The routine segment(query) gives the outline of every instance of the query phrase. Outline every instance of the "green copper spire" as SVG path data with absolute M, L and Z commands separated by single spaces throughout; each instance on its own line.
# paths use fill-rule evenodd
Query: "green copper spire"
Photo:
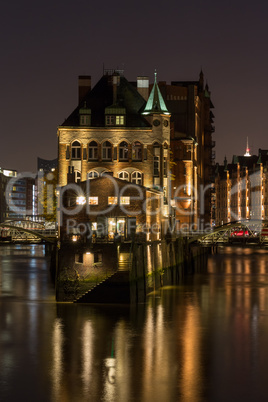
M 168 111 L 161 93 L 157 84 L 157 74 L 155 70 L 155 79 L 153 87 L 148 99 L 146 106 L 143 113 L 145 115 L 158 113 L 161 114 L 170 114 Z

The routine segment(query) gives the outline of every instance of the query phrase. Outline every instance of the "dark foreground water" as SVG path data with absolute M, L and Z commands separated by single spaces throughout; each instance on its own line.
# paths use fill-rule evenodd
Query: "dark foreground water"
M 71 401 L 143 402 L 204 401 L 268 401 L 268 251 L 245 248 L 230 248 L 220 249 L 218 254 L 209 258 L 208 273 L 187 278 L 183 285 L 163 289 L 156 294 L 150 296 L 147 303 L 131 307 L 121 306 L 102 306 L 63 304 L 55 304 L 54 289 L 50 282 L 48 266 L 43 245 L 0 247 L 0 401 Z

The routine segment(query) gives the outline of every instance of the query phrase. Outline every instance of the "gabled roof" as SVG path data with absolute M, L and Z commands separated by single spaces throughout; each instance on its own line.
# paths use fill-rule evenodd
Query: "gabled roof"
M 158 86 L 157 83 L 156 78 L 157 74 L 155 71 L 155 79 L 154 84 L 148 99 L 147 103 L 143 112 L 144 115 L 159 113 L 160 114 L 170 114 L 167 109 L 166 105 L 163 98 Z
M 61 126 L 68 126 L 75 127 L 80 125 L 79 116 L 79 110 L 85 107 L 91 111 L 91 127 L 105 127 L 105 109 L 109 107 L 124 109 L 126 110 L 126 122 L 125 127 L 147 128 L 148 127 L 152 127 L 142 115 L 142 112 L 145 106 L 146 102 L 136 89 L 127 81 L 125 77 L 120 76 L 120 82 L 117 87 L 116 104 L 114 102 L 114 97 L 112 79 L 112 75 L 106 74 L 99 80 L 92 90 L 87 93 L 80 103 L 64 122 L 63 122 Z

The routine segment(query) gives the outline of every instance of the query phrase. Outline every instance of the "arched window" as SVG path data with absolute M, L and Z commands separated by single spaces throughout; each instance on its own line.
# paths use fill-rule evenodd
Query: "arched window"
M 125 171 L 123 171 L 119 173 L 118 177 L 123 180 L 129 181 L 129 173 Z
M 74 141 L 72 144 L 71 152 L 72 158 L 73 159 L 81 159 L 81 146 L 79 142 L 78 141 Z
M 132 159 L 136 161 L 141 161 L 142 159 L 142 144 L 139 142 L 137 141 L 133 143 L 132 148 Z
M 74 170 L 75 176 L 75 181 L 76 183 L 80 181 L 81 181 L 81 172 L 77 170 Z
M 123 161 L 124 160 L 128 160 L 129 156 L 129 150 L 128 143 L 124 141 L 120 143 L 119 148 L 119 160 Z
M 91 180 L 92 179 L 99 177 L 99 175 L 97 171 L 91 170 L 93 171 L 88 172 L 87 175 L 87 179 Z
M 97 142 L 93 141 L 92 140 L 89 144 L 88 153 L 88 160 L 94 160 L 98 159 L 98 146 Z
M 109 141 L 105 141 L 102 146 L 102 159 L 109 160 L 113 159 L 112 158 L 112 146 L 110 142 Z
M 142 173 L 138 172 L 139 171 L 134 171 L 131 176 L 131 182 L 139 185 L 142 185 Z

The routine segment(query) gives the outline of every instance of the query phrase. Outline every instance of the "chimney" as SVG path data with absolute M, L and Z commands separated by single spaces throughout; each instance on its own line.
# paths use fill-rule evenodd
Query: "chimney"
M 91 90 L 91 76 L 87 76 L 81 75 L 78 78 L 78 94 L 79 100 L 78 98 L 79 103 L 80 105 L 80 103 L 88 92 Z
M 149 78 L 144 76 L 138 76 L 137 79 L 137 89 L 141 96 L 147 101 L 149 96 Z
M 75 183 L 75 177 L 74 168 L 73 166 L 69 166 L 68 168 L 67 179 L 67 184 Z
M 117 87 L 119 86 L 120 82 L 120 78 L 119 74 L 115 73 L 113 75 L 113 104 L 116 104 L 117 102 Z

